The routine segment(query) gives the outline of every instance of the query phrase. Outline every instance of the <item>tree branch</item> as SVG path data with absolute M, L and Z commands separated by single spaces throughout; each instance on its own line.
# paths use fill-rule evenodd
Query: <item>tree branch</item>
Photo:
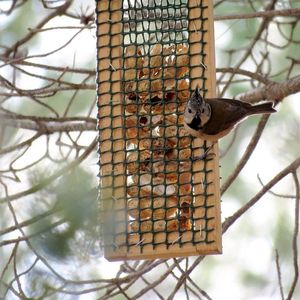
M 281 300 L 284 300 L 284 296 L 282 282 L 281 270 L 279 260 L 279 255 L 277 249 L 275 251 L 275 258 L 277 274 L 279 287 L 281 298 Z
M 34 141 L 38 139 L 41 135 L 39 132 L 35 134 L 35 135 L 28 139 L 24 141 L 14 145 L 6 147 L 7 148 L 1 148 L 0 146 L 0 155 L 3 154 L 15 151 L 16 150 L 22 148 L 26 146 L 30 146 L 33 142 Z M 1 120 L 0 123 L 1 125 Z
M 0 114 L 0 123 L 6 126 L 10 126 L 15 128 L 19 128 L 38 131 L 41 134 L 52 134 L 56 132 L 89 131 L 96 131 L 96 126 L 97 122 L 96 119 L 86 118 L 86 121 L 76 120 L 71 120 L 69 121 L 65 119 L 61 120 L 58 118 L 51 121 L 47 120 L 47 117 L 44 121 L 43 118 L 33 119 L 29 117 L 27 119 L 23 119 L 13 118 L 4 114 Z
M 300 192 L 299 179 L 298 179 L 296 171 L 294 169 L 293 176 L 296 192 L 295 206 L 295 210 L 294 231 L 292 244 L 293 256 L 294 273 L 294 277 L 289 293 L 287 297 L 287 300 L 291 300 L 293 297 L 295 291 L 299 276 L 298 255 L 298 244 L 299 224 L 300 196 Z
M 300 92 L 300 75 L 299 75 L 281 83 L 277 83 L 273 82 L 266 85 L 262 87 L 237 95 L 236 98 L 246 102 L 253 103 L 265 100 L 282 101 L 286 97 L 290 95 L 295 93 Z
M 222 194 L 229 188 L 232 183 L 237 177 L 248 161 L 253 152 L 257 145 L 263 131 L 270 116 L 271 115 L 263 115 L 259 123 L 253 136 L 244 153 L 238 164 L 235 169 L 232 173 L 227 179 L 221 187 L 220 192 L 221 190 L 221 195 Z
M 243 206 L 238 210 L 230 217 L 229 217 L 224 221 L 222 225 L 222 229 L 223 233 L 225 233 L 229 227 L 247 211 L 260 200 L 263 195 L 282 179 L 289 174 L 295 172 L 300 165 L 300 157 L 299 157 L 284 169 L 280 172 L 270 181 L 251 199 Z
M 251 54 L 253 50 L 254 47 L 261 37 L 262 33 L 265 31 L 269 24 L 269 19 L 267 18 L 265 18 L 261 23 L 255 35 L 251 41 L 250 45 L 248 46 L 246 51 L 241 58 L 235 67 L 236 68 L 240 68 L 243 63 L 244 63 Z M 224 87 L 222 92 L 221 95 L 222 97 L 224 93 L 229 86 L 234 76 L 234 74 L 231 74 L 231 75 Z M 276 2 L 276 0 L 272 0 L 271 2 L 266 5 L 266 11 L 270 11 L 274 9 Z
M 53 174 L 36 185 L 32 187 L 27 190 L 2 198 L 0 198 L 0 204 L 8 201 L 12 201 L 17 199 L 31 194 L 43 188 L 55 180 L 63 174 L 69 170 L 70 170 L 76 166 L 81 162 L 88 157 L 91 152 L 96 148 L 97 144 L 97 139 L 95 139 L 84 152 L 84 153 L 75 160 L 70 163 Z
M 238 68 L 232 68 L 229 67 L 225 68 L 216 68 L 216 72 L 224 73 L 228 73 L 237 74 L 243 75 L 255 80 L 256 80 L 265 84 L 269 84 L 273 82 L 272 81 L 265 77 L 257 73 L 242 69 Z
M 67 9 L 69 8 L 72 3 L 72 0 L 67 0 L 63 5 L 59 7 L 54 11 L 43 19 L 34 29 L 37 30 L 44 27 L 47 23 L 55 17 L 64 14 Z M 34 30 L 30 30 L 26 36 L 19 40 L 13 45 L 8 49 L 6 50 L 5 55 L 7 58 L 12 52 L 16 52 L 19 46 L 23 45 L 24 44 L 30 40 L 31 38 L 35 36 L 35 32 Z
M 243 19 L 260 18 L 271 18 L 279 16 L 289 16 L 287 17 L 294 16 L 299 16 L 300 14 L 300 9 L 294 9 L 272 10 L 256 12 L 244 14 L 223 15 L 219 15 L 214 16 L 214 20 L 216 21 L 229 20 L 233 20 L 237 19 L 239 20 Z

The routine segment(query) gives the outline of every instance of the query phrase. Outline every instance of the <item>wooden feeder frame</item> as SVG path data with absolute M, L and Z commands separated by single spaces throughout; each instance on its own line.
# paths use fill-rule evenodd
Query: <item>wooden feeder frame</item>
M 191 170 L 193 191 L 191 207 L 193 224 L 190 230 L 177 229 L 172 232 L 167 230 L 144 232 L 140 230 L 134 234 L 129 231 L 128 226 L 132 221 L 128 214 L 128 205 L 126 163 L 127 158 L 126 141 L 126 131 L 124 125 L 128 116 L 124 111 L 124 30 L 123 0 L 97 0 L 97 58 L 98 110 L 100 185 L 100 203 L 101 209 L 100 220 L 103 231 L 102 239 L 105 257 L 109 260 L 165 258 L 194 255 L 221 253 L 221 238 L 218 143 L 212 146 L 212 155 L 202 160 L 193 161 Z M 198 85 L 206 98 L 215 97 L 215 68 L 213 22 L 213 5 L 211 0 L 187 0 L 186 6 L 188 11 L 187 22 L 189 53 L 189 74 L 190 92 Z M 191 146 L 193 157 L 203 154 L 210 146 L 209 142 L 194 138 Z

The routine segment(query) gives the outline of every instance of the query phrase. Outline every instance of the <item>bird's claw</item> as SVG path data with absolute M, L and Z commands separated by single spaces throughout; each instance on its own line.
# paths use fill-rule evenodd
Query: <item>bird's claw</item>
M 215 143 L 212 144 L 212 145 L 208 147 L 206 151 L 201 155 L 193 157 L 191 157 L 191 159 L 193 162 L 199 160 L 204 160 L 208 158 L 210 156 L 214 157 L 217 154 L 213 153 L 209 153 L 210 151 L 211 150 L 212 150 Z

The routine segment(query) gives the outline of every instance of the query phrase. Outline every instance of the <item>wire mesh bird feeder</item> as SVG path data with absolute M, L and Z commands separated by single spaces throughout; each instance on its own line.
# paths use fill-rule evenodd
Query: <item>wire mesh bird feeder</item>
M 190 136 L 183 127 L 183 114 L 186 102 L 198 84 L 204 97 L 213 97 L 215 93 L 215 73 L 212 0 L 97 0 L 97 60 L 99 152 L 101 224 L 103 231 L 104 254 L 108 260 L 165 258 L 192 255 L 221 253 L 221 241 L 218 146 L 214 145 L 207 155 L 202 155 L 209 150 L 210 143 Z

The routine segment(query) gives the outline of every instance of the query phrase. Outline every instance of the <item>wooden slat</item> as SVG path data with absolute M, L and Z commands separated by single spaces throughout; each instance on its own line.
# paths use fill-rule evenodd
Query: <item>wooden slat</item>
M 123 0 L 117 0 L 112 1 L 106 0 L 102 0 L 98 2 L 98 52 L 98 92 L 100 144 L 99 148 L 100 160 L 100 174 L 101 200 L 103 204 L 104 231 L 105 245 L 105 255 L 108 259 L 112 259 L 126 257 L 126 251 L 125 247 L 115 250 L 116 243 L 114 234 L 118 232 L 123 232 L 126 227 L 127 218 L 125 210 L 125 169 L 124 165 L 125 155 L 125 147 L 123 123 L 122 86 L 122 22 L 122 10 Z M 119 209 L 120 213 L 116 212 Z
M 198 0 L 189 0 L 189 13 L 191 21 L 189 23 L 189 33 L 190 55 L 191 53 L 190 62 L 192 67 L 190 71 L 191 85 L 193 90 L 198 85 L 203 86 L 207 89 L 206 98 L 212 97 L 216 96 L 215 61 L 213 14 L 213 6 L 212 1 L 208 0 L 202 1 L 202 6 L 208 7 L 202 11 L 203 16 L 209 19 L 202 26 L 201 19 L 201 11 Z M 212 208 L 207 211 L 207 218 L 213 218 L 208 225 L 215 230 L 210 234 L 210 238 L 216 242 L 208 244 L 196 244 L 197 251 L 202 254 L 217 253 L 221 253 L 222 249 L 221 241 L 220 198 L 219 185 L 220 187 L 219 176 L 219 151 L 217 142 L 210 153 L 214 153 L 213 159 L 206 163 L 206 169 L 214 171 L 207 174 L 205 180 L 200 173 L 196 173 L 194 180 L 195 184 L 195 193 L 199 194 L 203 191 L 204 185 L 203 181 L 213 182 L 207 186 L 206 194 L 213 194 L 213 196 L 207 198 L 207 205 L 212 205 Z M 204 161 L 198 161 L 194 163 L 194 171 L 202 170 Z M 205 56 L 201 58 L 199 46 L 202 41 L 206 42 L 204 48 Z M 202 139 L 194 139 L 194 145 L 196 149 L 203 144 Z M 194 201 L 200 205 L 204 200 L 199 195 Z M 204 228 L 204 222 L 200 221 L 195 223 L 197 227 Z M 202 209 L 196 209 L 195 215 L 202 215 Z M 196 150 L 194 155 L 198 156 L 204 154 L 200 151 Z M 205 83 L 201 82 L 203 74 L 205 74 Z M 207 146 L 212 145 L 207 142 Z

